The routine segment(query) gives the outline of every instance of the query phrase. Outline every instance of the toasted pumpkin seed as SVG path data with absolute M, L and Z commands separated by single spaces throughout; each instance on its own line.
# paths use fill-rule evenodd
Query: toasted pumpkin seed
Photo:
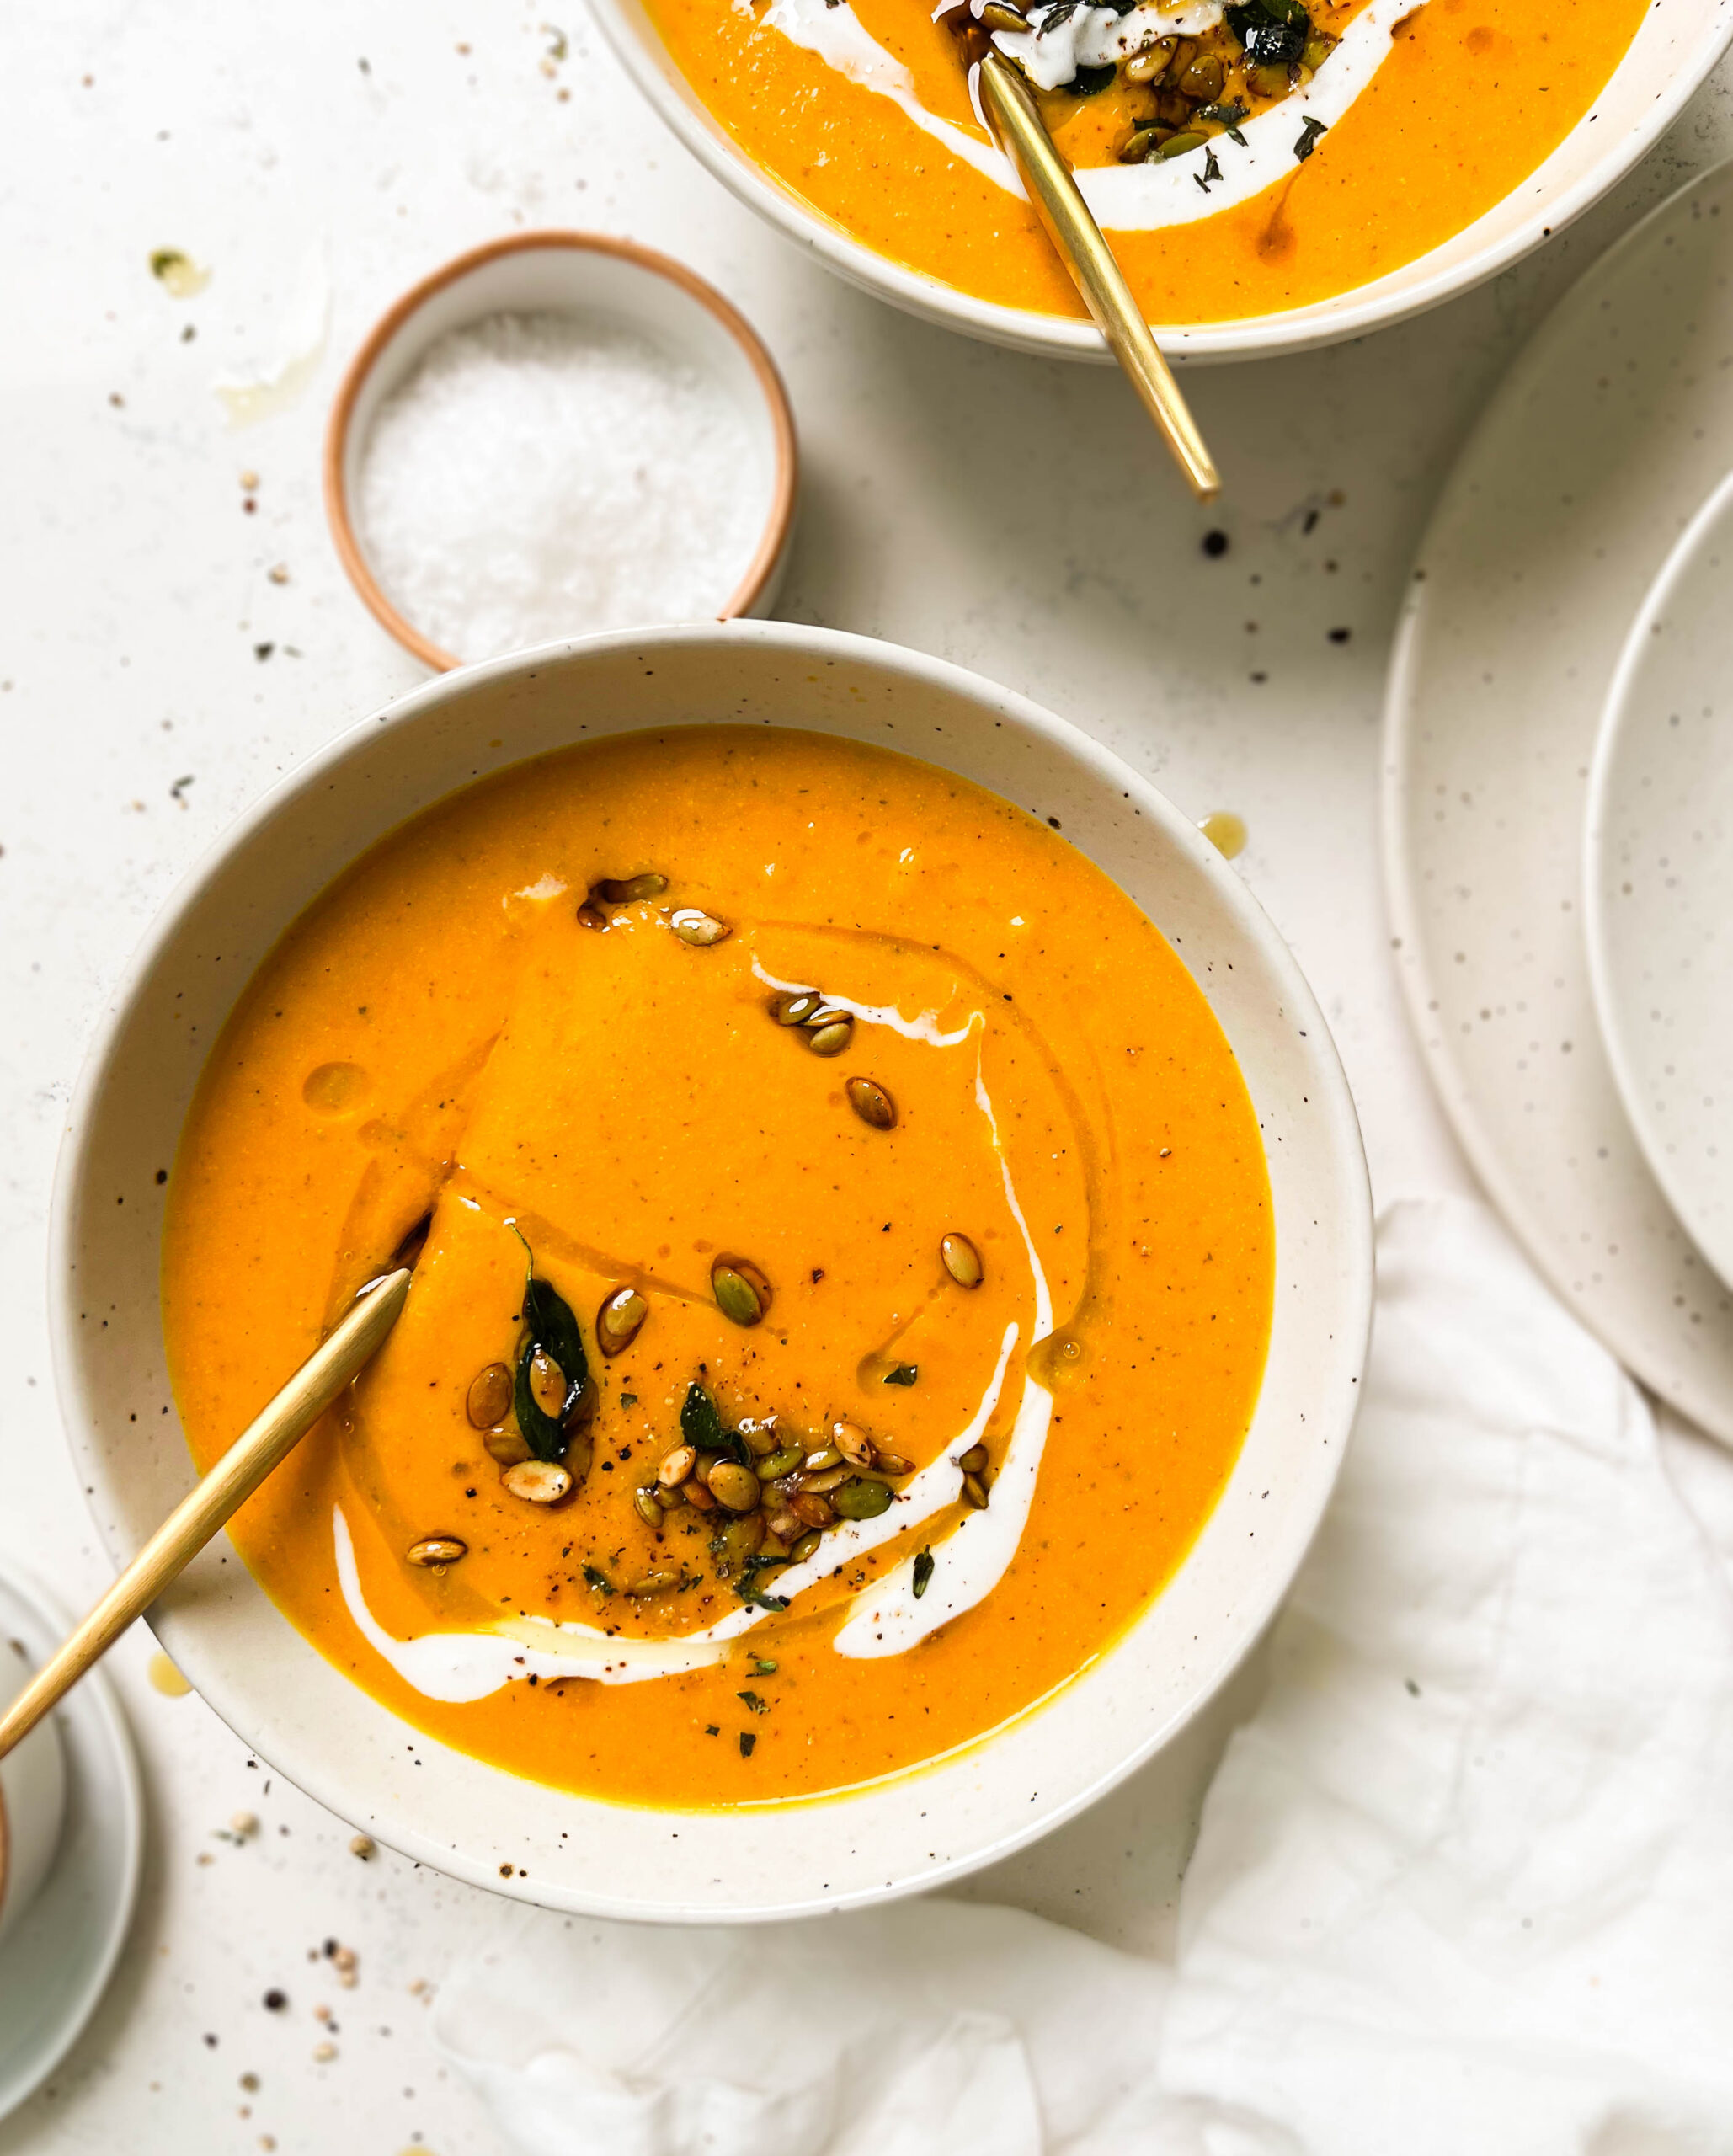
M 813 1473 L 803 1472 L 799 1479 L 801 1489 L 819 1495 L 827 1495 L 851 1479 L 856 1471 L 845 1464 L 840 1464 L 829 1469 Z
M 818 1005 L 803 1022 L 808 1030 L 817 1030 L 832 1023 L 841 1022 L 853 1023 L 853 1013 L 847 1006 L 822 998 Z
M 956 1465 L 967 1474 L 978 1475 L 988 1464 L 989 1454 L 985 1445 L 975 1444 L 957 1457 Z
M 683 1444 L 669 1450 L 664 1457 L 658 1468 L 656 1481 L 664 1488 L 674 1489 L 684 1484 L 693 1473 L 696 1466 L 698 1456 L 695 1448 Z
M 550 1417 L 557 1420 L 561 1416 L 565 1405 L 568 1385 L 564 1372 L 545 1350 L 538 1347 L 531 1358 L 530 1374 L 531 1392 L 536 1405 Z
M 770 1533 L 781 1541 L 797 1545 L 804 1532 L 803 1524 L 787 1508 L 786 1502 L 779 1498 L 766 1507 L 763 1516 Z
M 955 1231 L 949 1231 L 941 1237 L 940 1252 L 944 1268 L 958 1285 L 967 1289 L 978 1289 L 984 1277 L 983 1265 L 978 1249 L 968 1238 Z
M 1208 138 L 1204 134 L 1192 131 L 1186 131 L 1171 136 L 1152 153 L 1155 159 L 1163 162 L 1170 161 L 1205 147 Z
M 820 1472 L 837 1465 L 843 1457 L 839 1447 L 832 1444 L 821 1447 L 806 1454 L 803 1464 L 805 1470 L 810 1472 Z
M 818 990 L 797 990 L 781 994 L 772 999 L 769 1008 L 779 1024 L 787 1027 L 801 1027 L 822 1006 L 824 999 Z
M 653 1492 L 657 1502 L 664 1513 L 675 1510 L 688 1502 L 688 1484 L 673 1488 L 666 1488 L 659 1485 L 653 1486 Z
M 963 1490 L 966 1501 L 973 1509 L 985 1509 L 989 1502 L 987 1488 L 978 1475 L 973 1473 L 965 1473 L 963 1479 Z
M 649 1598 L 669 1591 L 678 1583 L 678 1574 L 672 1571 L 656 1570 L 645 1574 L 627 1587 L 626 1593 L 633 1598 Z
M 624 1284 L 612 1291 L 602 1302 L 595 1321 L 597 1346 L 605 1357 L 611 1358 L 622 1352 L 635 1339 L 650 1312 L 647 1299 L 637 1289 Z
M 871 1078 L 855 1076 L 845 1081 L 845 1091 L 850 1104 L 859 1118 L 876 1129 L 887 1130 L 894 1127 L 898 1117 L 894 1102 L 886 1089 Z
M 1213 103 L 1219 98 L 1225 82 L 1224 70 L 1219 59 L 1209 55 L 1200 55 L 1193 59 L 1173 87 L 1188 99 L 1203 103 Z
M 485 1366 L 471 1382 L 466 1399 L 466 1412 L 471 1425 L 478 1429 L 486 1430 L 504 1422 L 511 1407 L 514 1387 L 513 1372 L 504 1362 L 496 1362 Z
M 449 1536 L 430 1536 L 412 1544 L 406 1553 L 407 1562 L 419 1568 L 442 1568 L 460 1560 L 467 1555 L 467 1546 L 462 1540 Z
M 712 947 L 727 939 L 732 931 L 728 925 L 696 908 L 683 908 L 675 911 L 669 917 L 669 925 L 675 936 L 687 946 L 697 948 Z
M 707 1477 L 707 1488 L 718 1502 L 733 1513 L 747 1513 L 759 1507 L 762 1496 L 759 1480 L 752 1470 L 731 1460 L 723 1460 L 712 1468 Z
M 1176 40 L 1170 39 L 1159 41 L 1127 62 L 1124 72 L 1128 83 L 1146 84 L 1160 80 L 1170 64 L 1176 48 Z
M 812 1529 L 798 1535 L 792 1544 L 789 1554 L 793 1563 L 803 1563 L 814 1554 L 819 1546 L 823 1538 L 820 1530 Z
M 712 1293 L 717 1306 L 730 1321 L 745 1328 L 760 1323 L 772 1299 L 769 1283 L 760 1269 L 742 1258 L 718 1257 L 712 1264 L 711 1275 Z
M 530 1445 L 515 1426 L 487 1431 L 483 1438 L 484 1449 L 492 1459 L 502 1466 L 512 1466 L 531 1457 Z
M 863 1478 L 849 1481 L 834 1492 L 830 1501 L 838 1517 L 860 1521 L 880 1516 L 890 1508 L 893 1494 L 885 1482 Z
M 838 1454 L 856 1468 L 871 1467 L 874 1463 L 877 1450 L 871 1438 L 856 1425 L 845 1421 L 838 1421 L 833 1423 L 831 1431 L 832 1443 Z
M 765 1539 L 765 1524 L 762 1512 L 753 1510 L 730 1517 L 719 1529 L 711 1545 L 719 1561 L 717 1569 L 738 1570 L 744 1561 L 758 1552 Z
M 531 1458 L 506 1469 L 501 1479 L 511 1495 L 527 1502 L 547 1504 L 557 1502 L 569 1492 L 573 1481 L 568 1469 L 556 1463 Z
M 821 1027 L 808 1032 L 807 1044 L 813 1054 L 827 1058 L 840 1054 L 849 1044 L 852 1033 L 852 1022 L 848 1017 L 829 1022 Z
M 695 1477 L 682 1486 L 682 1492 L 686 1502 L 702 1513 L 715 1509 L 717 1501 L 705 1483 Z
M 633 1495 L 634 1506 L 644 1524 L 659 1530 L 663 1524 L 663 1513 L 655 1492 L 651 1487 L 644 1486 L 635 1490 Z
M 1150 125 L 1137 128 L 1117 152 L 1117 161 L 1125 164 L 1138 164 L 1148 160 L 1158 147 L 1162 139 L 1162 131 L 1158 126 Z
M 772 1481 L 793 1471 L 802 1465 L 803 1453 L 798 1446 L 791 1445 L 783 1447 L 757 1462 L 755 1472 L 762 1482 Z
M 775 1417 L 771 1417 L 761 1422 L 749 1418 L 739 1424 L 738 1433 L 756 1460 L 771 1456 L 781 1449 L 781 1441 L 776 1431 Z
M 810 1528 L 823 1528 L 830 1524 L 835 1516 L 832 1506 L 822 1497 L 802 1492 L 794 1494 L 788 1501 L 790 1509 L 800 1522 Z
M 978 13 L 978 19 L 988 29 L 1013 35 L 1026 31 L 1029 28 L 1028 19 L 1016 8 L 1003 3 L 1003 0 L 986 0 Z
M 885 1475 L 896 1478 L 900 1478 L 914 1471 L 914 1463 L 903 1456 L 881 1449 L 877 1449 L 874 1465 Z
M 593 894 L 608 904 L 619 905 L 642 902 L 659 896 L 668 889 L 668 878 L 656 872 L 646 872 L 625 879 L 603 879 L 593 887 Z
M 568 1431 L 568 1444 L 563 1462 L 575 1486 L 582 1483 L 587 1477 L 593 1462 L 594 1442 L 592 1433 L 587 1427 Z
M 576 909 L 576 918 L 579 925 L 595 931 L 605 932 L 608 927 L 607 916 L 590 900 L 587 899 Z

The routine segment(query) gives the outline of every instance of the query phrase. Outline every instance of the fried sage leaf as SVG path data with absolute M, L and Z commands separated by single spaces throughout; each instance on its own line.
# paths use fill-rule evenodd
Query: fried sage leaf
M 680 1427 L 683 1441 L 699 1453 L 718 1454 L 743 1465 L 751 1465 L 751 1455 L 740 1433 L 727 1428 L 713 1396 L 705 1386 L 696 1381 L 691 1384 L 680 1411 Z
M 565 1423 L 589 1385 L 588 1359 L 577 1321 L 568 1305 L 547 1281 L 536 1276 L 531 1255 L 522 1309 L 526 1333 L 516 1367 L 513 1404 L 520 1433 L 537 1460 L 556 1463 L 564 1459 L 570 1438 Z M 559 1415 L 547 1413 L 536 1396 L 534 1370 L 538 1353 L 557 1364 L 566 1388 Z
M 571 1308 L 546 1280 L 536 1276 L 532 1268 L 525 1289 L 524 1315 L 532 1338 L 559 1367 L 568 1383 L 567 1412 L 589 1380 L 589 1364 L 579 1328 Z

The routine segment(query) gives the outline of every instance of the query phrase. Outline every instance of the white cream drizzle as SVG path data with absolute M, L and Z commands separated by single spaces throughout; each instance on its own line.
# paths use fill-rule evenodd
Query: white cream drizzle
M 1122 15 L 1106 7 L 1082 7 L 1052 20 L 1062 0 L 1051 0 L 1026 10 L 1032 28 L 1026 33 L 992 33 L 996 47 L 1017 61 L 1037 87 L 1052 91 L 1071 81 L 1081 66 L 1098 66 L 1132 56 L 1160 36 L 1195 35 L 1219 24 L 1224 13 L 1222 0 L 1192 0 L 1192 4 L 1164 4 L 1164 0 L 1149 0 Z M 968 0 L 946 0 L 933 15 L 936 21 Z
M 355 1627 L 396 1673 L 425 1698 L 467 1704 L 527 1677 L 627 1684 L 681 1673 L 723 1660 L 731 1645 L 773 1612 L 747 1604 L 704 1630 L 667 1640 L 623 1639 L 591 1625 L 526 1615 L 475 1631 L 429 1633 L 400 1641 L 376 1621 L 365 1598 L 347 1518 L 339 1505 L 332 1518 L 339 1589 Z M 837 1652 L 856 1659 L 902 1652 L 982 1599 L 998 1584 L 1016 1550 L 1030 1508 L 1051 1413 L 1051 1396 L 1026 1374 L 1018 1411 L 989 1510 L 970 1513 L 945 1542 L 925 1594 L 914 1595 L 912 1557 L 864 1593 L 832 1642 Z M 1014 1321 L 1005 1327 L 993 1374 L 969 1422 L 935 1460 L 905 1484 L 888 1511 L 873 1519 L 837 1524 L 814 1558 L 765 1576 L 765 1590 L 790 1603 L 872 1550 L 908 1533 L 957 1502 L 963 1479 L 956 1458 L 980 1441 L 997 1407 L 1021 1329 Z M 1022 1237 L 1033 1280 L 1035 1340 L 1052 1330 L 1051 1294 L 1016 1194 L 978 1059 L 974 1092 L 1000 1162 L 1008 1204 Z M 865 1022 L 886 1024 L 909 1038 L 945 1048 L 963 1043 L 984 1017 L 974 1011 L 960 1030 L 943 1032 L 933 1011 L 910 1020 L 889 1009 L 825 994 Z M 767 985 L 787 992 L 803 986 L 765 974 L 754 958 L 754 970 Z
M 995 1588 L 1016 1555 L 1029 1513 L 1051 1417 L 1052 1396 L 1026 1372 L 1017 1415 L 1002 1464 L 994 1480 L 990 1508 L 969 1513 L 941 1546 L 925 1589 L 916 1596 L 914 1556 L 899 1564 L 863 1595 L 833 1641 L 837 1652 L 859 1659 L 905 1652 L 937 1627 L 979 1603 Z M 1024 1242 L 1035 1287 L 1033 1337 L 1038 1342 L 1053 1330 L 1049 1289 L 1010 1175 L 990 1100 L 978 1069 L 975 1091 L 999 1155 L 1006 1198 Z M 987 1426 L 984 1413 L 955 1449 L 965 1451 Z M 1000 1366 L 1000 1377 L 1017 1329 L 1008 1329 Z
M 1206 187 L 1202 151 L 1164 163 L 1079 168 L 1075 176 L 1098 222 L 1110 230 L 1149 230 L 1196 221 L 1252 199 L 1298 166 L 1297 150 L 1309 118 L 1327 129 L 1341 120 L 1389 55 L 1394 26 L 1426 0 L 1368 0 L 1316 74 L 1283 101 L 1241 124 L 1242 146 L 1224 134 L 1210 143 L 1222 177 Z M 1013 195 L 1025 195 L 1012 168 L 997 147 L 929 110 L 917 96 L 913 72 L 869 35 L 846 0 L 773 0 L 759 19 L 850 79 L 897 104 L 914 122 L 957 157 Z M 1092 41 L 1117 35 L 1118 19 L 1108 10 L 1087 10 L 1115 24 L 1114 32 L 1069 19 L 1042 41 L 1031 33 L 994 33 L 995 44 L 1008 52 L 1069 37 Z M 1138 9 L 1168 29 L 1177 10 L 1155 5 Z M 735 5 L 749 12 L 749 0 L 735 0 Z M 1045 15 L 1046 7 L 1033 10 L 1032 20 Z
M 937 1010 L 925 1011 L 912 1019 L 905 1018 L 896 1007 L 866 1004 L 827 990 L 824 991 L 826 1002 L 848 1011 L 864 1023 L 882 1025 L 908 1038 L 941 1048 L 963 1044 L 978 1026 L 984 1027 L 984 1013 L 973 1010 L 961 1028 L 947 1032 L 939 1028 Z M 811 985 L 779 979 L 765 969 L 755 953 L 751 961 L 753 973 L 764 985 L 786 995 L 809 991 Z

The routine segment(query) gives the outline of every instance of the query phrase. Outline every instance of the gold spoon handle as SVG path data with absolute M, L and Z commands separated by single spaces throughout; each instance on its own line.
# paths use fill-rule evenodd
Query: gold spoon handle
M 403 1309 L 412 1273 L 400 1267 L 364 1292 L 341 1322 L 161 1526 L 75 1630 L 0 1717 L 0 1758 L 21 1741 L 177 1576 L 275 1469 L 381 1347 Z
M 1162 435 L 1199 501 L 1213 499 L 1219 489 L 1219 476 L 1190 410 L 1069 167 L 1053 144 L 1029 88 L 1018 71 L 999 52 L 989 50 L 980 61 L 979 83 L 983 103 L 1080 296 Z

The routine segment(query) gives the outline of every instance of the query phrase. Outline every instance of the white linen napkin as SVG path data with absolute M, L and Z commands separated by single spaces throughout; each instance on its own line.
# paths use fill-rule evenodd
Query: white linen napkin
M 525 2156 L 1733 2156 L 1733 1594 L 1726 1566 L 1670 1479 L 1642 1396 L 1543 1289 L 1483 1208 L 1453 1199 L 1400 1204 L 1381 1224 L 1378 1321 L 1359 1430 L 1330 1518 L 1276 1630 L 1267 1701 L 1232 1741 L 1213 1785 L 1182 1894 L 1176 1967 L 1132 1957 L 1021 1912 L 935 1899 L 767 1931 L 662 1930 L 518 1913 L 442 1988 L 436 2036 Z M 1725 1473 L 1694 1467 L 1728 1520 Z

